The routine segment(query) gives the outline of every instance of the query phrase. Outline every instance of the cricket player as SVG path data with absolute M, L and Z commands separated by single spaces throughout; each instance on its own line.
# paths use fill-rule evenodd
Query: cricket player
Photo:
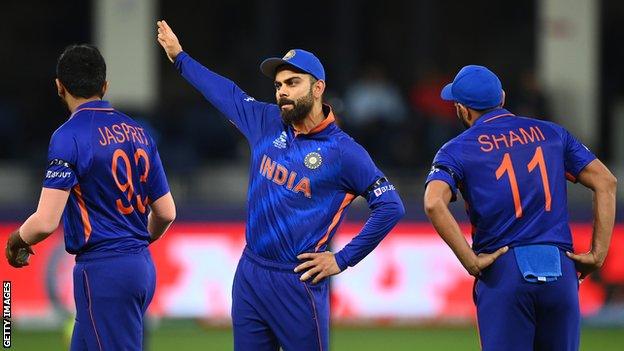
M 270 58 L 261 63 L 260 70 L 273 81 L 277 104 L 259 102 L 245 93 L 231 81 L 207 69 L 183 51 L 175 34 L 165 21 L 158 21 L 158 40 L 181 75 L 197 89 L 245 135 L 251 148 L 251 162 L 248 192 L 248 214 L 246 230 L 246 246 L 234 277 L 232 314 L 235 350 L 274 351 L 281 347 L 285 350 L 327 350 L 329 329 L 329 293 L 327 277 L 337 274 L 356 264 L 373 250 L 404 214 L 404 208 L 395 188 L 375 165 L 365 150 L 335 124 L 335 117 L 331 107 L 321 102 L 325 87 L 325 75 L 323 65 L 312 53 L 299 49 L 290 50 L 283 58 Z M 334 254 L 327 247 L 351 202 L 358 196 L 364 196 L 372 211 L 369 219 L 359 234 L 341 250 Z
M 483 350 L 577 350 L 579 346 L 580 321 L 578 283 L 589 274 L 600 268 L 606 257 L 614 224 L 616 179 L 600 160 L 564 128 L 554 123 L 514 115 L 503 108 L 505 95 L 499 78 L 485 67 L 471 65 L 461 69 L 452 83 L 445 86 L 441 93 L 442 99 L 454 102 L 457 114 L 467 130 L 444 145 L 435 156 L 432 169 L 427 178 L 424 202 L 426 213 L 439 234 L 450 247 L 467 271 L 476 278 L 473 296 L 477 309 L 478 325 Z M 594 226 L 591 251 L 581 254 L 574 254 L 567 212 L 566 180 L 579 182 L 594 192 Z M 472 249 L 446 206 L 456 199 L 458 189 L 462 194 L 472 226 Z
M 147 246 L 163 235 L 175 217 L 175 207 L 154 141 L 143 127 L 102 100 L 108 87 L 105 62 L 97 48 L 89 45 L 74 45 L 68 47 L 58 59 L 56 85 L 59 96 L 71 112 L 71 116 L 51 137 L 48 154 L 48 164 L 37 210 L 8 239 L 6 253 L 9 263 L 16 268 L 28 265 L 27 258 L 18 254 L 45 239 L 56 229 L 63 216 L 66 251 L 77 256 L 73 273 L 74 295 L 77 313 L 70 350 L 143 350 L 143 318 L 155 290 L 155 269 Z

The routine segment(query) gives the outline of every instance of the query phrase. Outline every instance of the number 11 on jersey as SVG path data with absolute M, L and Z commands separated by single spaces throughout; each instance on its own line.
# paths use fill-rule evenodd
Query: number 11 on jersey
M 510 154 L 505 152 L 503 159 L 496 172 L 496 179 L 498 180 L 506 173 L 508 174 L 515 210 L 515 217 L 518 218 L 522 217 L 523 212 L 520 194 L 515 171 L 513 165 Z M 536 150 L 532 160 L 527 165 L 527 169 L 530 174 L 535 168 L 539 167 L 545 198 L 545 211 L 551 211 L 551 205 L 552 201 L 548 179 L 547 169 L 542 149 L 540 145 Z

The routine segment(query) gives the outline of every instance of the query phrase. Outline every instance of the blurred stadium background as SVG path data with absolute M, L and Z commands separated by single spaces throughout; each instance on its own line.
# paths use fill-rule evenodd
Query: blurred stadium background
M 471 297 L 472 281 L 422 215 L 422 184 L 435 150 L 461 130 L 451 106 L 438 100 L 439 89 L 465 64 L 484 64 L 499 74 L 507 94 L 507 107 L 513 112 L 561 123 L 593 149 L 620 176 L 624 168 L 624 32 L 619 21 L 624 14 L 624 2 L 616 0 L 453 1 L 449 0 L 361 1 L 352 0 L 301 2 L 273 0 L 194 1 L 190 0 L 114 0 L 2 1 L 0 73 L 0 239 L 36 208 L 50 134 L 69 116 L 56 96 L 54 83 L 56 58 L 68 44 L 88 42 L 98 45 L 108 62 L 109 98 L 116 107 L 141 120 L 155 134 L 178 207 L 178 220 L 168 235 L 151 248 L 158 268 L 158 288 L 149 312 L 147 350 L 228 350 L 232 348 L 228 317 L 232 275 L 243 245 L 248 149 L 242 136 L 178 75 L 155 42 L 155 21 L 163 17 L 175 29 L 185 50 L 208 67 L 232 79 L 257 100 L 273 101 L 272 84 L 258 71 L 258 64 L 268 56 L 281 56 L 290 48 L 299 47 L 314 51 L 325 65 L 328 79 L 327 102 L 333 105 L 342 127 L 364 145 L 400 190 L 408 211 L 407 217 L 373 254 L 356 267 L 332 280 L 333 346 L 333 350 L 477 350 L 479 346 Z M 13 281 L 13 348 L 17 350 L 63 350 L 72 314 L 71 257 L 63 252 L 61 231 L 37 247 L 30 267 L 15 271 L 2 260 L 0 278 Z M 580 285 L 583 319 L 582 350 L 623 350 L 624 340 L 624 224 L 617 224 L 612 249 L 604 270 Z M 577 251 L 588 247 L 591 234 L 591 194 L 581 186 L 569 186 L 569 208 Z M 364 201 L 355 203 L 333 245 L 338 249 L 354 235 L 369 212 Z M 456 204 L 453 210 L 462 217 L 463 204 Z

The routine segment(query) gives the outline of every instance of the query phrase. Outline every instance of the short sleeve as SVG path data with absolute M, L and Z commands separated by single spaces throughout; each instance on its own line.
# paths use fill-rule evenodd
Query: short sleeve
M 152 151 L 151 160 L 152 164 L 150 172 L 147 180 L 147 184 L 148 188 L 147 195 L 151 202 L 155 201 L 166 194 L 170 191 L 163 165 L 156 146 L 152 139 Z
M 375 165 L 367 151 L 360 145 L 355 142 L 350 143 L 345 143 L 342 151 L 341 184 L 346 191 L 357 195 L 361 195 L 367 198 L 368 189 L 378 181 L 384 177 L 380 170 Z
M 47 166 L 43 182 L 43 187 L 49 188 L 66 190 L 70 189 L 78 183 L 77 165 L 78 163 L 78 154 L 77 141 L 74 135 L 69 130 L 59 129 L 52 136 L 50 142 L 48 151 Z
M 463 178 L 463 174 L 461 165 L 454 154 L 452 154 L 452 148 L 448 147 L 446 146 L 439 150 L 435 157 L 430 171 L 426 179 L 425 185 L 434 180 L 438 180 L 446 182 L 449 186 L 453 194 L 451 201 L 455 201 L 457 197 L 457 190 Z
M 567 176 L 572 178 L 574 182 L 578 175 L 589 163 L 593 161 L 596 157 L 591 151 L 568 131 L 562 128 L 563 132 L 563 136 L 562 137 L 564 145 L 564 165 Z

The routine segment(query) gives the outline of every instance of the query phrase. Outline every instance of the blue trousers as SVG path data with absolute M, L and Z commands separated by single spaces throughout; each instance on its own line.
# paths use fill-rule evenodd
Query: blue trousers
M 293 269 L 298 264 L 285 264 L 269 261 L 254 254 L 246 248 L 239 262 L 234 279 L 232 314 L 235 351 L 277 351 L 280 346 L 286 351 L 328 351 L 329 337 L 329 288 L 327 278 L 317 284 L 299 281 L 300 273 L 294 273 Z
M 74 296 L 76 307 L 76 319 L 72 337 L 70 350 L 74 351 L 143 350 L 143 324 L 145 312 L 154 294 L 156 279 L 155 269 L 149 250 L 145 249 L 140 252 L 131 254 L 111 253 L 88 253 L 77 257 L 73 273 L 74 291 Z
M 577 274 L 573 261 L 560 250 L 562 274 L 556 281 L 544 283 L 530 283 L 525 281 L 517 265 L 513 249 L 502 256 L 483 272 L 475 284 L 474 298 L 477 309 L 478 324 L 482 350 L 487 351 L 501 350 L 510 351 L 544 350 L 561 351 L 575 351 L 579 349 L 580 329 L 580 317 Z

